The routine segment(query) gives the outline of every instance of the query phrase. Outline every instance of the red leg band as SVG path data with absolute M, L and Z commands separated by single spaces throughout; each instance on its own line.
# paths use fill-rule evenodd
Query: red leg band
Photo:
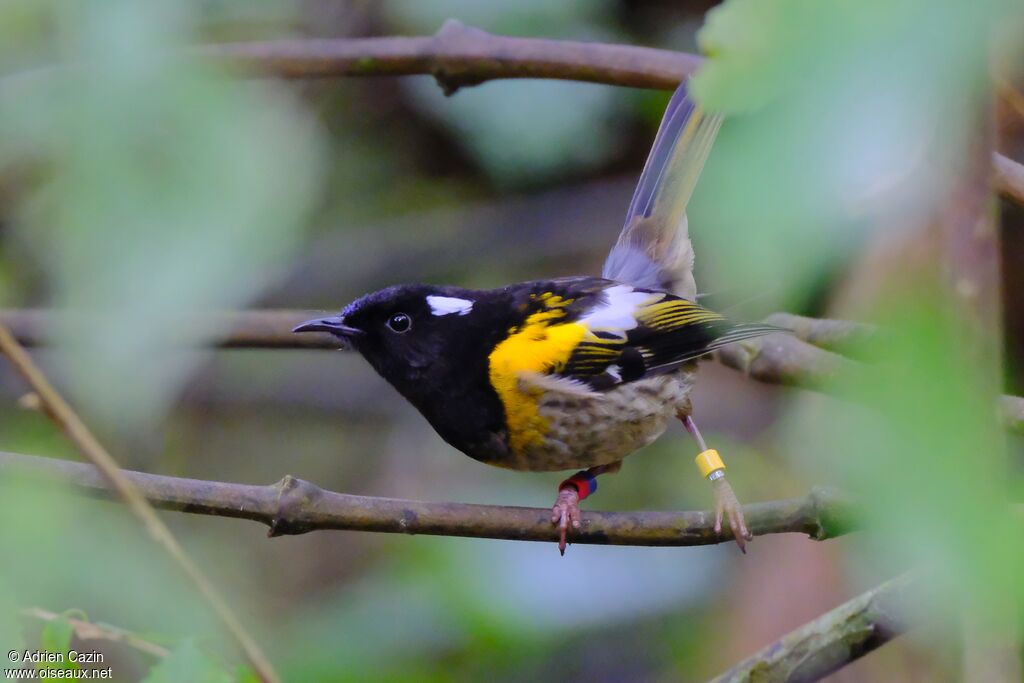
M 596 476 L 586 471 L 580 471 L 562 482 L 559 486 L 560 490 L 567 487 L 574 487 L 578 491 L 579 501 L 583 500 L 592 494 L 597 490 L 597 481 Z

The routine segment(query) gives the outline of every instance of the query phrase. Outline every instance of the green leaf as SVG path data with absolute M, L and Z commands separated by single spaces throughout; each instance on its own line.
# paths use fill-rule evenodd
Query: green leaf
M 185 681 L 192 683 L 232 683 L 233 677 L 219 662 L 205 653 L 191 640 L 186 640 L 173 650 L 170 655 L 152 668 L 142 683 L 179 683 Z
M 62 615 L 47 622 L 42 630 L 40 640 L 40 647 L 48 653 L 59 654 L 62 661 L 56 662 L 41 662 L 37 665 L 37 669 L 71 671 L 81 669 L 77 663 L 71 662 L 68 654 L 71 647 L 71 641 L 74 635 L 73 625 Z

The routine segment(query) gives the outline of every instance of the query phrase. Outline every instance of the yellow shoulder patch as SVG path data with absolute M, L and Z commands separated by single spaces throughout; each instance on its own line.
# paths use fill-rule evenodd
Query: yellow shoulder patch
M 542 389 L 523 385 L 520 380 L 524 374 L 540 374 L 557 373 L 563 368 L 576 347 L 589 331 L 580 323 L 557 323 L 559 319 L 565 317 L 565 309 L 571 302 L 548 292 L 537 297 L 548 308 L 531 314 L 520 328 L 512 328 L 507 338 L 498 344 L 489 356 L 489 379 L 505 408 L 510 446 L 514 453 L 519 454 L 529 447 L 543 445 L 549 424 L 539 413 L 538 404 Z

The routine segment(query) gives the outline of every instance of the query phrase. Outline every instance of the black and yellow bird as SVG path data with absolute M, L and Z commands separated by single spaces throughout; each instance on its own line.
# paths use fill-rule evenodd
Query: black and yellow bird
M 624 229 L 607 259 L 601 277 L 572 277 L 519 283 L 488 291 L 417 284 L 395 286 L 367 295 L 348 305 L 339 315 L 308 321 L 295 328 L 296 332 L 322 331 L 336 335 L 343 347 L 356 350 L 420 412 L 446 442 L 479 461 L 520 471 L 582 470 L 561 483 L 551 518 L 560 531 L 559 549 L 564 553 L 567 531 L 580 525 L 579 502 L 596 489 L 596 475 L 617 471 L 623 458 L 660 437 L 672 418 L 680 418 L 702 448 L 696 462 L 715 486 L 717 532 L 725 516 L 741 549 L 750 537 L 738 502 L 724 476 L 724 465 L 716 452 L 707 448 L 691 417 L 690 395 L 697 359 L 723 345 L 779 330 L 770 326 L 731 322 L 696 303 L 693 258 L 685 210 L 722 120 L 701 110 L 688 96 L 685 82 L 672 96 L 627 214 Z

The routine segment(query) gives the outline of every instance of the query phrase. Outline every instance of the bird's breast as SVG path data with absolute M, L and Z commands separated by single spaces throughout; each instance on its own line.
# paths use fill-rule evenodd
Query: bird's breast
M 590 396 L 546 392 L 535 399 L 537 419 L 527 438 L 516 438 L 511 426 L 509 431 L 510 457 L 502 465 L 521 470 L 554 471 L 585 468 L 613 463 L 656 440 L 665 430 L 669 422 L 679 413 L 688 411 L 692 374 L 688 369 L 624 384 L 606 392 Z M 511 447 L 513 442 L 519 443 L 518 448 Z

